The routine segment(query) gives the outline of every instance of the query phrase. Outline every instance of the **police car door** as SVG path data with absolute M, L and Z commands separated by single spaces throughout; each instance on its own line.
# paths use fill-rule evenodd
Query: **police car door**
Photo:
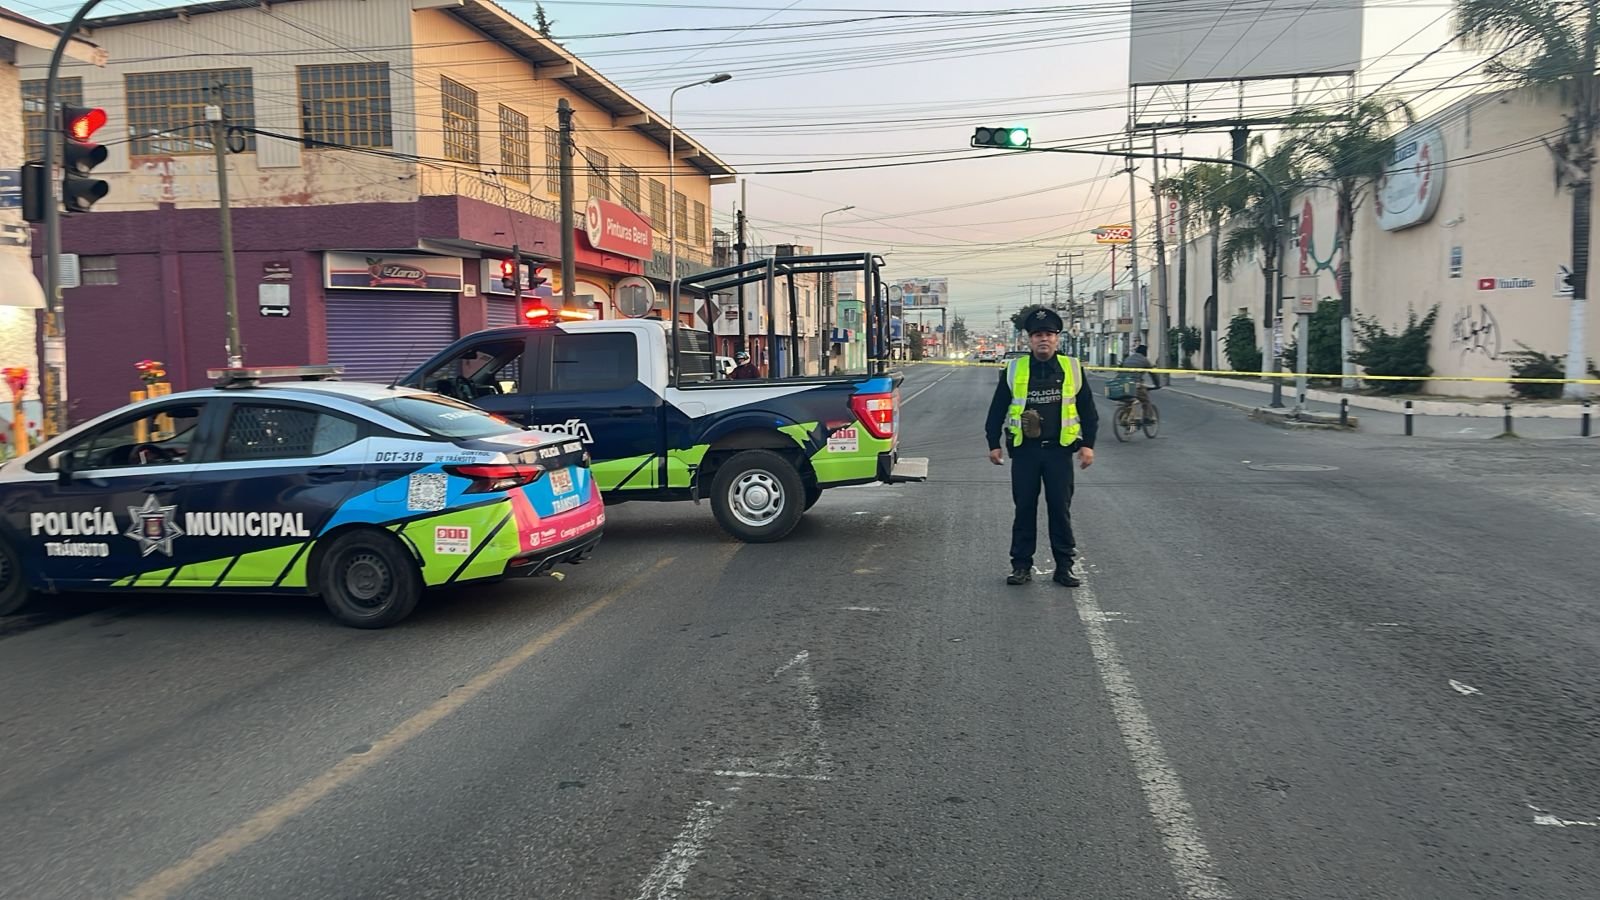
M 532 357 L 538 362 L 533 424 L 538 429 L 579 437 L 593 457 L 592 472 L 602 491 L 655 488 L 659 481 L 659 457 L 664 441 L 661 417 L 662 398 L 641 381 L 639 340 L 633 331 L 562 331 L 558 326 L 535 337 Z
M 173 586 L 248 588 L 305 586 L 305 566 L 312 539 L 362 483 L 366 455 L 359 442 L 368 429 L 361 420 L 318 405 L 296 401 L 243 395 L 224 404 L 217 418 L 221 434 L 216 458 L 198 467 L 184 496 L 191 549 L 204 553 L 205 565 L 189 567 Z
M 531 386 L 525 359 L 528 349 L 528 336 L 503 334 L 497 337 L 486 337 L 466 344 L 432 366 L 415 386 L 467 402 L 521 424 L 529 423 L 532 407 Z
M 30 480 L 11 486 L 4 514 L 10 531 L 19 536 L 18 547 L 23 564 L 63 587 L 146 586 L 135 578 L 171 571 L 182 552 L 185 538 L 180 497 L 196 467 L 194 460 L 204 444 L 208 401 L 173 400 L 119 416 L 77 437 L 57 452 L 30 467 Z M 159 586 L 164 576 L 152 580 L 148 586 Z

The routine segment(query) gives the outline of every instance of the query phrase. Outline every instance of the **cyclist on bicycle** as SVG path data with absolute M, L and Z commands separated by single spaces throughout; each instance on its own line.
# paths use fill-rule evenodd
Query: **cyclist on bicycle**
M 1149 388 L 1159 389 L 1161 385 L 1158 377 L 1154 372 L 1148 373 L 1151 383 L 1150 388 L 1145 385 L 1142 378 L 1135 376 L 1134 381 L 1137 387 L 1137 399 L 1140 404 L 1142 418 L 1150 419 Z M 1142 344 L 1135 347 L 1134 351 L 1122 361 L 1121 368 L 1132 369 L 1149 369 L 1154 367 L 1147 356 L 1148 350 L 1147 345 Z

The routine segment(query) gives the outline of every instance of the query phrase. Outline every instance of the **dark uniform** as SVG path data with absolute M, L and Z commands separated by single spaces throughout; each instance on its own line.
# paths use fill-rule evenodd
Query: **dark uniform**
M 1094 397 L 1086 378 L 1080 378 L 1074 393 L 1081 428 L 1078 438 L 1064 447 L 1061 442 L 1064 372 L 1057 358 L 1042 362 L 1035 357 L 1030 360 L 1025 414 L 1034 412 L 1040 420 L 1039 437 L 1024 437 L 1020 445 L 1014 445 L 1004 427 L 1013 397 L 1008 368 L 1002 370 L 987 416 L 986 435 L 991 451 L 1006 445 L 1012 460 L 1011 481 L 1015 510 L 1010 557 L 1013 572 L 1007 583 L 1022 584 L 1031 570 L 1037 543 L 1037 510 L 1041 484 L 1045 492 L 1051 549 L 1056 565 L 1056 580 L 1065 584 L 1076 584 L 1070 573 L 1075 553 L 1075 541 L 1071 527 L 1070 510 L 1074 482 L 1073 455 L 1081 448 L 1093 449 L 1099 422 Z M 1061 329 L 1061 318 L 1049 309 L 1037 310 L 1026 323 L 1030 332 Z

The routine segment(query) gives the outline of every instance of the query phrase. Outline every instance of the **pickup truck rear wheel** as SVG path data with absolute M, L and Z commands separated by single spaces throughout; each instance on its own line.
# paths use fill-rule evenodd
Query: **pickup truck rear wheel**
M 779 454 L 766 450 L 747 450 L 734 455 L 718 468 L 713 482 L 712 503 L 714 513 L 720 525 L 733 536 L 747 543 L 762 543 L 778 541 L 788 535 L 799 521 L 805 507 L 805 489 L 800 475 L 792 463 Z
M 423 586 L 420 570 L 409 554 L 394 537 L 378 530 L 364 529 L 343 533 L 321 554 L 318 569 L 318 583 L 327 608 L 340 623 L 353 627 L 374 629 L 392 626 L 410 615 L 419 601 Z
M 30 588 L 16 551 L 5 541 L 0 540 L 0 615 L 7 615 L 20 611 L 36 598 L 36 592 Z

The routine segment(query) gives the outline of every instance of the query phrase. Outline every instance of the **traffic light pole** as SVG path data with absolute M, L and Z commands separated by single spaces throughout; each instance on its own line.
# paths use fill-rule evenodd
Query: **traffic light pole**
M 61 30 L 48 64 L 45 95 L 45 138 L 42 142 L 45 189 L 43 196 L 45 249 L 44 260 L 44 291 L 46 299 L 45 332 L 42 343 L 44 356 L 40 382 L 44 409 L 43 436 L 49 438 L 66 430 L 67 418 L 62 398 L 65 379 L 65 326 L 60 294 L 60 211 L 57 193 L 55 138 L 62 127 L 60 107 L 59 70 L 66 49 L 88 15 L 103 0 L 87 0 Z

